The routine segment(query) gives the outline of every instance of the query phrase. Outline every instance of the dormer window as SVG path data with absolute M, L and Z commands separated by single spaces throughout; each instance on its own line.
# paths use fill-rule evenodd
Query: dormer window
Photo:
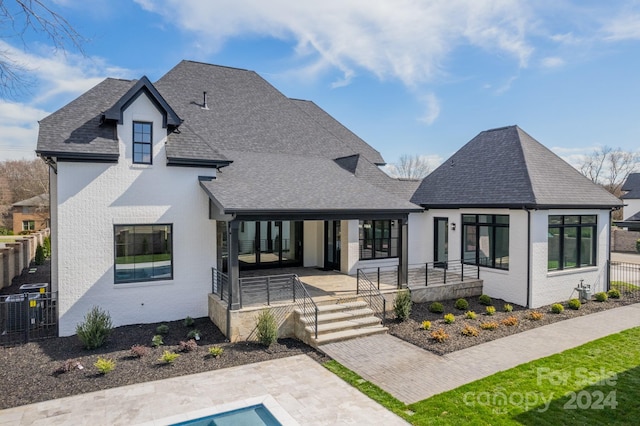
M 133 121 L 133 163 L 144 164 L 152 164 L 152 123 L 146 122 L 137 122 Z

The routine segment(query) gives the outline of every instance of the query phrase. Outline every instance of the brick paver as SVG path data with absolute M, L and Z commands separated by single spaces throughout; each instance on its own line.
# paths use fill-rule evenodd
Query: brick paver
M 389 335 L 378 335 L 323 345 L 320 350 L 405 403 L 412 403 L 530 361 L 554 354 L 611 334 L 640 325 L 640 303 L 562 321 L 478 345 L 443 356 L 436 355 Z

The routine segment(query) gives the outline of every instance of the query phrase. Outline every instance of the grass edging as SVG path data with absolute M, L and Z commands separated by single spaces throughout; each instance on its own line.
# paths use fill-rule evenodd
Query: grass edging
M 638 345 L 640 338 L 640 326 L 590 342 L 578 347 L 515 367 L 410 405 L 405 404 L 335 361 L 324 363 L 325 367 L 378 403 L 414 425 L 439 424 L 532 424 L 630 424 L 635 421 L 640 408 L 640 352 Z M 599 408 L 595 405 L 598 400 L 605 403 Z

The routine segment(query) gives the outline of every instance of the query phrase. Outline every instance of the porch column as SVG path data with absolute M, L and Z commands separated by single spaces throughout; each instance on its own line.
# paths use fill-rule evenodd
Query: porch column
M 400 245 L 399 272 L 399 286 L 403 284 L 408 284 L 408 219 L 400 219 L 398 223 L 400 227 Z
M 240 309 L 240 296 L 239 273 L 239 227 L 240 221 L 236 220 L 228 221 L 228 236 L 227 240 L 228 244 L 228 266 L 229 290 L 229 310 L 236 310 Z

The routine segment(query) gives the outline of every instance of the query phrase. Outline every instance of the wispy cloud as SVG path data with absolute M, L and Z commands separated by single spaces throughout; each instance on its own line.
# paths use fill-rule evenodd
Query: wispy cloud
M 440 114 L 440 106 L 439 101 L 434 93 L 429 93 L 421 97 L 421 101 L 425 106 L 425 111 L 423 115 L 418 120 L 427 124 L 427 125 L 431 125 L 437 119 Z
M 565 60 L 562 58 L 554 56 L 555 57 L 547 57 L 543 58 L 541 62 L 541 66 L 544 68 L 559 68 L 565 65 Z
M 225 0 L 206 2 L 198 0 L 135 0 L 145 9 L 163 16 L 182 31 L 194 33 L 208 45 L 218 49 L 228 39 L 239 36 L 256 35 L 291 41 L 296 46 L 295 53 L 307 57 L 313 62 L 321 60 L 342 71 L 344 78 L 337 80 L 333 86 L 347 85 L 360 69 L 372 73 L 381 79 L 398 79 L 411 88 L 429 81 L 445 73 L 443 64 L 456 47 L 471 45 L 514 58 L 520 66 L 526 66 L 533 50 L 526 38 L 531 13 L 525 3 L 514 0 L 495 1 L 483 0 L 469 1 L 457 0 L 428 2 L 413 0 L 399 0 L 392 2 L 372 2 L 364 0 L 353 0 L 314 2 L 293 2 L 286 0 L 263 1 L 259 0 Z
M 640 40 L 640 13 L 630 13 L 621 15 L 607 22 L 603 27 L 603 31 L 605 35 L 605 39 L 608 41 L 633 40 Z

